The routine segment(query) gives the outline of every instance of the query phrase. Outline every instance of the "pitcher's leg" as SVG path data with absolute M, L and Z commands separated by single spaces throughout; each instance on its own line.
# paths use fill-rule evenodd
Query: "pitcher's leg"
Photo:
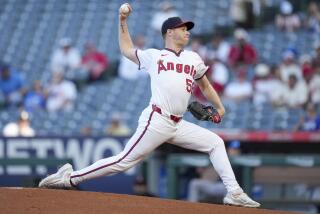
M 221 178 L 228 191 L 229 192 L 233 191 L 239 188 L 241 188 L 236 180 L 236 179 L 232 168 L 227 154 L 224 142 L 220 137 L 213 133 L 211 133 L 218 137 L 217 138 L 216 140 L 217 144 L 214 150 L 209 153 L 210 159 L 215 169 Z
M 84 181 L 95 178 L 112 174 L 124 171 L 130 168 L 136 164 L 143 159 L 146 155 L 168 139 L 169 137 L 161 133 L 154 131 L 154 129 L 149 127 L 151 121 L 144 126 L 140 125 L 136 132 L 128 142 L 123 151 L 118 155 L 100 160 L 89 166 L 81 170 L 72 172 L 71 176 L 71 180 L 72 184 L 76 185 Z M 150 121 L 153 118 L 151 122 L 158 116 L 154 114 L 150 116 Z
M 219 136 L 212 132 L 208 130 L 189 122 L 182 120 L 179 125 L 176 135 L 170 142 L 178 146 L 189 149 L 207 153 L 209 156 L 212 164 L 222 180 L 228 191 L 233 191 L 239 188 L 239 185 L 236 179 L 227 154 L 224 142 Z

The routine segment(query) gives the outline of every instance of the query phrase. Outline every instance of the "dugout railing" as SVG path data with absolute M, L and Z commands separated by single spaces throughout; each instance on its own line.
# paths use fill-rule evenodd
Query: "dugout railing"
M 235 167 L 240 167 L 241 171 L 242 181 L 241 185 L 245 192 L 251 194 L 253 183 L 255 182 L 253 173 L 255 168 L 262 167 L 291 167 L 308 169 L 315 168 L 319 169 L 320 165 L 320 155 L 307 155 L 293 154 L 289 155 L 275 154 L 260 154 L 258 155 L 241 155 L 230 157 L 229 156 L 231 164 Z M 211 164 L 209 159 L 207 155 L 199 154 L 180 154 L 171 154 L 167 156 L 166 165 L 168 174 L 167 189 L 167 197 L 173 199 L 177 199 L 179 190 L 178 180 L 178 169 L 181 167 L 205 167 Z M 276 204 L 277 203 L 289 203 L 316 204 L 320 205 L 320 201 L 290 199 L 272 200 L 268 199 L 263 202 Z M 316 182 L 320 186 L 320 176 L 319 174 Z M 275 181 L 277 176 L 278 175 L 274 175 Z

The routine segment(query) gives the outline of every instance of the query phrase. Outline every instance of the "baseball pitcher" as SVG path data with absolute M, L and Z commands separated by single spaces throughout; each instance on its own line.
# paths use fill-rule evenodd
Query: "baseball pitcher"
M 137 129 L 120 154 L 100 160 L 90 166 L 75 172 L 70 164 L 66 164 L 59 169 L 57 173 L 49 176 L 40 182 L 39 187 L 48 188 L 66 188 L 77 185 L 84 181 L 125 171 L 135 165 L 157 147 L 166 142 L 185 148 L 207 153 L 214 168 L 221 178 L 228 192 L 223 200 L 225 204 L 249 207 L 258 207 L 261 205 L 249 198 L 243 191 L 237 182 L 226 152 L 224 141 L 215 133 L 182 119 L 183 114 L 188 110 L 199 119 L 219 123 L 225 113 L 225 109 L 219 97 L 209 82 L 205 74 L 208 68 L 197 53 L 183 49 L 189 41 L 190 31 L 195 25 L 190 21 L 184 21 L 178 17 L 172 17 L 163 22 L 161 31 L 166 46 L 162 50 L 152 49 L 143 50 L 135 49 L 128 30 L 127 19 L 132 11 L 131 6 L 127 3 L 120 7 L 119 14 L 119 45 L 122 54 L 142 68 L 146 70 L 150 76 L 152 96 L 148 105 L 141 114 Z M 196 103 L 188 104 L 194 84 L 198 84 L 202 92 L 206 97 L 216 108 L 202 106 Z

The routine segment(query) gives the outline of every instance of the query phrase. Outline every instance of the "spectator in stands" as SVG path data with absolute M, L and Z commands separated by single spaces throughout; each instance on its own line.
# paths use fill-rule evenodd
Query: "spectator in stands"
M 234 22 L 235 22 L 235 26 L 241 28 L 246 29 L 250 29 L 254 28 L 254 19 L 255 21 L 254 12 L 254 6 L 259 7 L 260 5 L 261 4 L 256 4 L 260 1 L 250 0 L 232 0 L 231 2 L 230 11 L 230 15 Z
M 114 113 L 112 116 L 111 122 L 109 126 L 108 126 L 106 130 L 106 134 L 109 136 L 122 137 L 127 137 L 131 135 L 132 134 L 130 129 L 124 124 L 119 113 Z
M 283 107 L 292 108 L 302 108 L 305 103 L 307 102 L 308 96 L 308 90 L 304 80 L 299 80 L 297 76 L 295 74 L 291 74 L 288 81 L 284 87 L 283 86 L 281 92 L 280 90 L 280 95 L 276 101 L 275 99 L 274 105 L 278 107 L 285 106 Z
M 99 80 L 103 78 L 104 73 L 108 67 L 108 61 L 107 56 L 103 53 L 99 52 L 96 48 L 94 44 L 88 42 L 85 46 L 85 52 L 83 56 L 82 57 L 82 67 L 88 74 L 88 80 L 89 82 L 93 82 Z
M 314 70 L 315 72 L 313 76 L 308 85 L 309 90 L 310 94 L 310 98 L 312 102 L 318 105 L 320 105 L 320 65 L 314 68 Z
M 199 167 L 195 169 L 197 170 L 196 171 L 199 176 L 198 178 L 191 179 L 191 180 L 188 186 L 188 195 L 187 197 L 188 201 L 194 202 L 198 202 L 204 199 L 211 196 L 218 197 L 222 198 L 226 193 L 226 189 L 224 185 L 217 174 L 212 167 Z M 240 142 L 238 141 L 232 141 L 229 145 L 227 151 L 229 156 L 236 156 L 240 154 L 241 153 L 240 146 Z
M 3 131 L 3 136 L 8 137 L 31 137 L 35 136 L 35 132 L 33 128 L 32 128 L 30 124 L 29 115 L 26 111 L 22 111 L 19 118 L 17 122 L 11 122 L 4 126 Z
M 243 29 L 236 29 L 234 33 L 235 40 L 235 44 L 232 45 L 228 56 L 228 61 L 229 65 L 233 68 L 244 65 L 254 65 L 257 61 L 257 53 L 255 49 L 252 44 L 249 43 L 249 36 L 247 32 Z
M 298 123 L 294 128 L 294 131 L 302 130 L 303 131 L 319 131 L 320 129 L 320 115 L 317 111 L 315 104 L 311 102 L 308 102 L 305 106 L 305 113 L 300 119 Z
M 242 0 L 234 0 L 231 2 L 230 11 L 230 15 L 234 22 L 236 27 L 244 28 L 245 27 L 245 23 L 247 19 L 245 10 L 244 5 Z
M 280 3 L 280 13 L 276 15 L 275 23 L 279 30 L 286 32 L 294 32 L 298 30 L 301 26 L 301 22 L 299 17 L 297 14 L 293 13 L 293 8 L 292 4 L 288 1 L 285 0 Z
M 301 56 L 299 60 L 302 73 L 302 75 L 304 79 L 307 83 L 309 83 L 313 76 L 314 72 L 314 70 L 312 66 L 312 59 L 310 55 L 305 54 Z
M 224 98 L 229 101 L 233 102 L 237 102 L 248 101 L 250 100 L 253 94 L 253 88 L 251 82 L 248 81 L 246 77 L 246 73 L 245 68 L 241 68 L 237 73 L 235 79 L 228 83 L 224 91 Z
M 24 98 L 24 106 L 25 110 L 29 112 L 34 111 L 42 110 L 45 109 L 46 103 L 46 97 L 45 92 L 39 80 L 35 80 L 32 85 L 32 89 L 27 92 Z
M 211 53 L 208 63 L 208 64 L 210 67 L 210 73 L 209 71 L 210 76 L 209 80 L 211 81 L 212 85 L 219 94 L 222 94 L 230 78 L 229 73 L 229 71 L 225 65 L 219 60 L 218 55 Z
M 138 65 L 134 63 L 133 62 L 122 55 L 120 61 L 120 63 L 118 69 L 118 73 L 119 77 L 120 77 L 127 80 L 134 80 L 138 78 L 139 77 L 146 77 L 147 75 L 147 73 L 143 68 L 139 70 Z M 144 36 L 141 35 L 136 37 L 133 40 L 134 45 L 136 48 L 141 50 L 145 48 L 145 40 Z
M 62 73 L 56 72 L 58 73 L 54 73 L 52 79 L 51 83 L 48 87 L 47 98 L 47 110 L 51 112 L 58 111 L 70 111 L 73 109 L 75 100 L 76 100 L 77 94 L 77 90 L 75 84 L 72 82 L 64 79 L 63 73 Z
M 4 106 L 8 107 L 13 106 L 18 106 L 22 104 L 24 93 L 25 95 L 26 91 L 25 81 L 21 73 L 17 72 L 6 63 L 1 63 L 0 68 L 0 90 L 3 94 L 4 98 Z
M 253 103 L 257 106 L 259 106 L 270 103 L 271 105 L 271 96 L 274 91 L 273 84 L 274 86 L 274 80 L 270 78 L 270 69 L 268 65 L 264 64 L 258 64 L 255 68 L 255 77 L 253 83 L 253 91 L 254 89 L 253 98 Z
M 283 90 L 285 90 L 282 88 L 286 87 L 286 85 L 281 79 L 280 70 L 278 65 L 274 65 L 270 67 L 270 73 L 268 78 L 270 86 L 270 90 L 272 90 L 270 94 L 270 98 L 271 102 L 273 105 L 278 102 L 281 98 Z
M 166 1 L 165 1 L 160 4 L 161 10 L 157 12 L 156 12 L 152 18 L 151 23 L 151 27 L 156 31 L 159 33 L 161 32 L 162 23 L 167 19 L 171 17 L 175 17 L 179 16 L 178 10 L 177 12 L 175 8 L 170 2 Z
M 312 59 L 312 66 L 315 67 L 320 66 L 320 42 L 315 42 L 314 47 L 314 51 Z
M 216 33 L 212 38 L 211 42 L 209 46 L 209 55 L 212 54 L 214 54 L 221 62 L 226 64 L 227 63 L 230 50 L 230 44 L 227 42 L 222 34 Z
M 79 81 L 83 81 L 87 79 L 87 73 L 82 71 L 80 68 L 81 64 L 81 56 L 79 50 L 74 47 L 73 46 L 71 40 L 68 38 L 64 38 L 60 40 L 58 49 L 54 51 L 53 55 L 51 59 L 51 66 L 52 72 L 60 72 L 62 71 L 66 79 L 68 79 L 76 82 Z
M 320 31 L 320 11 L 318 3 L 315 1 L 311 1 L 308 6 L 308 12 L 307 16 L 306 23 L 305 23 L 308 30 L 315 33 L 319 33 Z
M 280 74 L 282 81 L 287 82 L 288 82 L 289 76 L 291 75 L 295 75 L 299 80 L 303 79 L 302 74 L 301 68 L 299 66 L 296 62 L 295 58 L 295 54 L 292 50 L 288 49 L 284 51 L 282 55 L 282 62 L 280 66 Z

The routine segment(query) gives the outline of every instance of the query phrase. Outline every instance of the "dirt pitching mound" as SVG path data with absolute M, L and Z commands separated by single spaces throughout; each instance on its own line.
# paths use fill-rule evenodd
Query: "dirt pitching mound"
M 175 200 L 169 200 L 156 198 L 144 197 L 106 193 L 59 190 L 42 189 L 32 188 L 0 188 L 0 207 L 1 213 L 12 214 L 58 214 L 71 213 L 82 214 L 148 214 L 210 214 L 214 213 L 251 214 L 256 214 L 289 213 L 287 212 L 275 211 L 260 209 L 235 207 L 200 203 L 192 203 Z

